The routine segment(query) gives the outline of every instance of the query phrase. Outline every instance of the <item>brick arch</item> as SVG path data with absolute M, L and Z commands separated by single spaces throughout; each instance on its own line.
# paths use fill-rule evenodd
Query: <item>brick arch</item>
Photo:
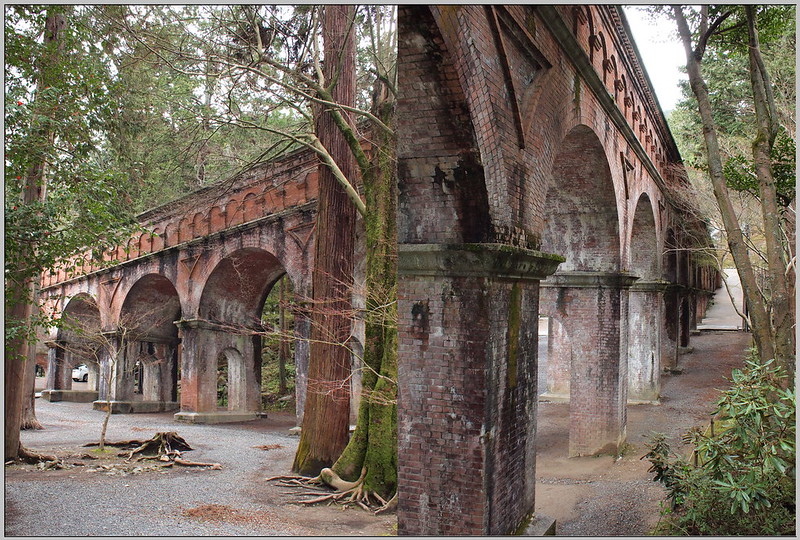
M 105 373 L 117 373 L 110 388 L 100 390 L 110 392 L 114 400 L 134 412 L 138 410 L 169 410 L 177 407 L 179 367 L 178 352 L 179 342 L 177 321 L 181 320 L 181 302 L 175 286 L 167 277 L 156 273 L 148 273 L 137 279 L 125 294 L 116 323 L 115 345 L 121 348 L 117 356 L 106 356 L 101 369 Z M 144 409 L 137 409 L 143 403 L 147 403 Z
M 259 199 L 258 195 L 253 191 L 249 191 L 244 197 L 242 203 L 242 207 L 243 221 L 246 222 L 257 218 L 261 216 L 261 207 L 263 202 L 263 198 Z
M 643 279 L 651 280 L 660 278 L 661 264 L 658 246 L 658 235 L 655 204 L 647 193 L 642 193 L 637 200 L 630 229 L 629 248 L 629 259 L 628 269 L 634 274 Z
M 180 218 L 178 229 L 178 242 L 181 243 L 191 240 L 193 237 L 192 230 L 192 226 L 193 222 L 187 217 Z
M 200 212 L 196 212 L 194 216 L 192 222 L 192 226 L 193 234 L 195 238 L 205 235 L 209 233 L 209 222 L 205 218 L 204 214 Z
M 151 338 L 156 339 L 177 339 L 177 328 L 173 323 L 181 318 L 181 301 L 175 286 L 167 277 L 156 273 L 148 273 L 133 282 L 125 293 L 117 316 L 114 321 L 117 327 L 125 327 L 133 332 L 137 339 Z
M 163 230 L 161 227 L 155 227 L 152 232 L 151 241 L 151 248 L 154 253 L 164 248 L 165 244 L 164 242 L 165 240 Z
M 614 185 L 606 153 L 600 140 L 593 130 L 582 124 L 573 128 L 566 136 L 558 147 L 559 151 L 554 160 L 545 205 L 546 221 L 542 237 L 542 251 L 563 255 L 567 259 L 559 270 L 598 271 L 612 272 L 620 270 L 620 230 Z
M 164 247 L 170 247 L 174 246 L 179 243 L 178 238 L 178 224 L 175 222 L 171 222 L 166 224 L 164 228 Z
M 86 364 L 92 373 L 96 373 L 99 354 L 102 349 L 101 334 L 101 313 L 96 301 L 89 293 L 79 293 L 68 300 L 61 313 L 61 324 L 56 332 L 55 345 L 49 353 L 46 385 L 48 389 L 67 390 L 72 388 L 71 370 L 80 364 Z M 96 379 L 93 374 L 90 381 L 93 385 Z
M 241 202 L 236 198 L 231 198 L 225 208 L 226 226 L 229 227 L 239 224 L 243 222 L 242 207 Z
M 79 334 L 98 333 L 101 327 L 101 314 L 96 299 L 88 293 L 82 292 L 71 297 L 66 303 L 61 313 L 62 325 L 58 328 L 56 338 L 58 340 L 77 339 Z
M 487 130 L 486 119 L 472 117 L 471 112 L 482 107 L 490 107 L 489 96 L 468 85 L 471 75 L 458 60 L 464 44 L 457 40 L 464 36 L 443 35 L 441 28 L 462 23 L 448 18 L 456 13 L 440 13 L 438 20 L 426 6 L 414 6 L 415 24 L 404 37 L 403 45 L 417 55 L 419 60 L 412 70 L 400 74 L 407 90 L 404 100 L 409 103 L 413 102 L 416 116 L 424 120 L 426 127 L 415 139 L 398 148 L 398 172 L 401 188 L 398 195 L 398 227 L 401 243 L 456 243 L 489 241 L 492 232 L 489 201 L 504 201 L 508 198 L 502 179 L 489 186 L 483 167 L 489 167 L 481 153 L 475 130 Z M 447 133 L 446 137 L 432 140 L 426 136 L 430 133 Z M 428 201 L 425 209 L 414 202 L 420 200 Z
M 198 317 L 204 320 L 245 325 L 253 324 L 260 319 L 260 311 L 269 292 L 274 284 L 286 271 L 282 263 L 272 253 L 259 248 L 247 247 L 235 251 L 222 258 L 211 270 L 203 286 L 198 308 Z
M 139 251 L 142 255 L 152 252 L 152 236 L 149 232 L 144 232 L 139 235 L 138 245 Z

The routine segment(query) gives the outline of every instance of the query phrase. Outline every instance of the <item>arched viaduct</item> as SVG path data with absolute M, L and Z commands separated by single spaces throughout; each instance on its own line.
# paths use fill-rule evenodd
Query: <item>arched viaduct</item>
M 682 212 L 671 194 L 682 183 L 680 157 L 644 71 L 620 8 L 615 6 L 402 6 L 399 11 L 399 104 L 398 109 L 399 229 L 399 534 L 507 534 L 517 529 L 534 508 L 538 314 L 550 317 L 548 392 L 570 398 L 570 455 L 616 452 L 625 439 L 626 400 L 657 400 L 660 368 L 674 366 L 679 345 L 687 345 L 693 320 L 705 305 L 705 292 L 716 288 L 716 274 L 694 262 L 690 249 L 709 240 L 701 220 Z
M 287 274 L 298 297 L 310 297 L 318 162 L 309 152 L 299 152 L 256 168 L 232 180 L 199 191 L 139 216 L 146 230 L 110 254 L 102 254 L 111 267 L 92 260 L 91 253 L 43 280 L 42 292 L 50 309 L 80 323 L 92 342 L 76 346 L 82 340 L 70 326 L 51 332 L 47 388 L 57 391 L 60 399 L 69 399 L 71 367 L 84 360 L 92 367 L 90 379 L 100 394 L 96 406 L 102 408 L 109 397 L 115 412 L 139 412 L 177 410 L 180 419 L 201 422 L 233 421 L 255 417 L 260 408 L 260 320 L 265 298 L 280 277 Z M 299 312 L 295 317 L 298 414 L 302 415 L 308 354 L 309 321 Z M 228 410 L 217 410 L 217 366 L 226 362 L 228 370 Z M 99 364 L 90 360 L 92 351 L 102 355 Z
M 506 534 L 523 525 L 534 508 L 538 318 L 549 317 L 547 394 L 570 400 L 570 455 L 616 452 L 625 440 L 626 402 L 658 400 L 660 371 L 676 365 L 679 347 L 688 345 L 690 332 L 718 283 L 717 274 L 692 256 L 692 248 L 710 241 L 701 219 L 681 209 L 673 194 L 683 183 L 681 160 L 631 38 L 621 9 L 615 6 L 400 6 L 398 33 L 399 94 L 398 99 L 399 254 L 398 507 L 399 534 Z M 130 321 L 150 321 L 129 326 L 138 336 L 120 358 L 120 367 L 133 358 L 152 358 L 145 379 L 163 382 L 144 386 L 143 396 L 131 397 L 131 382 L 121 375 L 100 391 L 101 398 L 109 393 L 121 411 L 178 408 L 178 417 L 198 421 L 220 420 L 211 391 L 220 357 L 226 359 L 239 383 L 226 415 L 237 420 L 257 413 L 257 341 L 244 328 L 254 325 L 269 289 L 285 272 L 301 295 L 310 294 L 317 164 L 309 154 L 300 152 L 141 216 L 156 235 L 143 234 L 111 256 L 118 264 L 103 270 L 87 262 L 72 272 L 47 277 L 42 287 L 52 309 L 93 324 L 113 343 Z M 69 386 L 70 355 L 57 345 L 51 352 L 50 387 Z M 308 326 L 301 320 L 297 328 L 298 413 L 302 414 Z M 50 337 L 55 344 L 75 338 L 63 331 Z

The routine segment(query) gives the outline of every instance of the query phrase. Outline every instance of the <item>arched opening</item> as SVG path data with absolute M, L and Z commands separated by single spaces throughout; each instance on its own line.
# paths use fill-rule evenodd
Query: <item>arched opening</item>
M 569 336 L 563 324 L 555 317 L 540 316 L 538 332 L 539 337 L 538 362 L 538 370 L 540 374 L 538 381 L 538 392 L 541 400 L 557 402 L 568 401 L 570 393 L 570 380 L 573 357 Z M 549 362 L 548 358 L 566 358 L 567 362 Z
M 45 385 L 48 389 L 65 390 L 81 390 L 98 391 L 98 362 L 103 340 L 100 328 L 100 312 L 94 299 L 87 294 L 81 294 L 70 299 L 62 313 L 55 344 L 48 353 L 48 367 Z
M 665 288 L 660 279 L 660 253 L 658 245 L 654 207 L 648 195 L 644 192 L 637 201 L 632 223 L 629 247 L 630 261 L 629 270 L 640 279 L 629 290 L 628 343 L 628 399 L 629 403 L 657 402 L 660 394 L 661 351 L 661 337 L 663 325 L 662 305 Z
M 632 224 L 630 246 L 630 270 L 641 279 L 649 281 L 660 278 L 660 266 L 656 227 L 653 206 L 648 195 L 643 192 L 637 203 Z
M 560 146 L 560 151 L 554 162 L 545 205 L 546 221 L 542 239 L 542 250 L 549 253 L 556 253 L 567 259 L 559 268 L 559 272 L 572 271 L 593 271 L 614 272 L 620 269 L 619 223 L 615 193 L 610 171 L 604 150 L 600 141 L 591 129 L 583 125 L 575 128 L 569 133 Z
M 560 418 L 568 415 L 569 429 L 562 424 L 554 429 L 561 430 L 561 438 L 569 431 L 569 454 L 573 456 L 615 451 L 624 440 L 627 364 L 624 322 L 627 318 L 627 295 L 623 292 L 632 280 L 621 273 L 620 226 L 615 187 L 603 144 L 590 127 L 580 125 L 571 130 L 564 139 L 554 160 L 545 205 L 546 213 L 541 245 L 543 251 L 566 257 L 556 273 L 541 284 L 540 315 L 548 317 L 547 344 L 540 343 L 540 350 L 547 350 L 546 368 L 539 367 L 540 386 L 547 389 L 543 398 L 549 401 L 569 401 L 569 415 L 557 412 L 565 406 L 556 402 L 542 406 L 540 416 L 551 412 Z
M 111 384 L 115 390 L 114 401 L 129 403 L 123 410 L 134 412 L 171 409 L 176 407 L 179 396 L 180 374 L 178 329 L 175 324 L 181 317 L 181 307 L 177 291 L 169 279 L 158 274 L 148 274 L 138 280 L 129 291 L 122 306 L 115 334 L 111 336 L 106 361 L 109 365 L 106 370 L 114 379 Z M 145 406 L 138 402 L 159 404 Z
M 295 407 L 295 365 L 294 356 L 295 352 L 294 325 L 295 318 L 294 299 L 294 287 L 288 275 L 284 274 L 271 289 L 265 301 L 262 311 L 262 323 L 265 333 L 262 339 L 261 360 L 261 384 L 262 408 L 269 409 L 290 410 Z
M 258 248 L 245 248 L 234 252 L 221 260 L 210 274 L 202 293 L 198 313 L 200 324 L 194 332 L 195 345 L 192 358 L 185 358 L 185 362 L 192 362 L 192 372 L 201 379 L 193 385 L 198 395 L 186 400 L 187 409 L 198 413 L 215 412 L 221 407 L 230 413 L 256 413 L 262 409 L 262 392 L 270 387 L 275 373 L 272 352 L 281 353 L 279 336 L 283 333 L 285 339 L 293 330 L 287 322 L 285 309 L 291 298 L 292 286 L 281 263 L 273 254 Z M 283 348 L 283 367 L 288 370 L 290 363 Z M 281 309 L 282 305 L 284 309 L 283 332 L 280 326 Z M 216 366 L 201 367 L 209 361 L 216 362 Z M 282 304 L 279 295 L 283 288 L 284 300 Z M 282 395 L 272 396 L 276 402 Z M 264 381 L 264 374 L 268 374 L 269 380 Z M 269 296 L 274 289 L 276 296 Z M 214 376 L 212 381 L 207 372 Z

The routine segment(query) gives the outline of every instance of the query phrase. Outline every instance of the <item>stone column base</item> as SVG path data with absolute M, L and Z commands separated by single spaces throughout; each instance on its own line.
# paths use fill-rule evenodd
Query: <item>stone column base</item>
M 51 402 L 56 402 L 61 401 L 70 402 L 87 403 L 92 402 L 98 398 L 98 392 L 89 390 L 73 390 L 51 389 L 46 389 L 41 392 L 41 398 Z
M 181 411 L 174 415 L 175 420 L 180 422 L 200 424 L 209 424 L 228 423 L 250 421 L 260 418 L 266 417 L 266 413 L 258 412 L 235 411 L 199 412 L 187 412 Z
M 158 413 L 170 411 L 179 409 L 179 403 L 175 402 L 153 401 L 117 401 L 113 400 L 110 402 L 112 414 Z M 109 403 L 104 400 L 98 400 L 93 403 L 93 410 L 107 411 Z

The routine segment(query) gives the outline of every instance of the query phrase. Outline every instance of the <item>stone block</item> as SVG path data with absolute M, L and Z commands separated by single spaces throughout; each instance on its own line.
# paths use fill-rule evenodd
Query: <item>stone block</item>
M 63 390 L 49 389 L 41 391 L 41 397 L 46 400 L 51 402 L 64 401 L 68 402 L 87 403 L 92 402 L 98 398 L 98 391 L 82 390 Z
M 185 412 L 181 411 L 173 415 L 176 421 L 199 424 L 214 424 L 240 422 L 256 420 L 259 416 L 258 412 L 235 411 L 199 412 Z

